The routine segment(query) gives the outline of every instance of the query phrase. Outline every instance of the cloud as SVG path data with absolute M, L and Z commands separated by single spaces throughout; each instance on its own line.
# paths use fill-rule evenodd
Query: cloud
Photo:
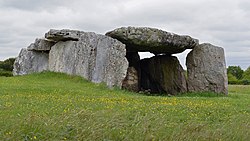
M 20 49 L 26 47 L 38 37 L 43 37 L 46 32 L 52 28 L 60 29 L 65 28 L 96 32 L 102 34 L 115 28 L 123 26 L 146 26 L 158 28 L 168 31 L 183 35 L 189 35 L 200 40 L 201 43 L 208 42 L 224 48 L 226 52 L 227 65 L 238 64 L 245 68 L 249 66 L 250 58 L 248 57 L 250 52 L 249 48 L 250 44 L 250 18 L 250 2 L 247 0 L 230 1 L 226 0 L 191 0 L 187 1 L 179 0 L 125 0 L 94 0 L 90 1 L 84 0 L 32 0 L 0 0 L 0 61 L 9 57 L 17 56 Z M 178 55 L 181 60 L 185 60 L 186 52 L 181 55 Z

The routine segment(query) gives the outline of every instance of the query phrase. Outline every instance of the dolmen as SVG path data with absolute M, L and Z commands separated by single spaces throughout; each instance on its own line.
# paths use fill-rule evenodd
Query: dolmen
M 121 27 L 109 32 L 104 35 L 88 32 L 64 29 L 60 30 L 51 29 L 46 33 L 44 38 L 38 38 L 26 48 L 22 48 L 14 64 L 13 75 L 23 75 L 38 72 L 46 71 L 61 72 L 73 75 L 79 75 L 92 82 L 97 83 L 104 83 L 111 88 L 116 87 L 136 92 L 141 92 L 146 91 L 153 94 L 172 95 L 189 92 L 210 92 L 219 93 L 227 95 L 228 91 L 226 67 L 224 49 L 208 43 L 199 44 L 198 40 L 188 36 L 179 35 L 154 28 L 144 27 Z M 186 61 L 187 71 L 184 70 L 180 64 L 178 58 L 172 55 L 184 52 L 187 49 L 192 49 L 187 56 Z M 156 55 L 150 58 L 140 59 L 138 52 L 150 52 Z

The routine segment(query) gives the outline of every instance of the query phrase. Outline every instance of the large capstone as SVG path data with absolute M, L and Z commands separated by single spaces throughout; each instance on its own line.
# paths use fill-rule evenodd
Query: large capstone
M 156 54 L 166 54 L 170 55 L 171 54 L 180 53 L 186 50 L 187 49 L 191 49 L 198 45 L 199 40 L 195 39 L 194 39 L 189 36 L 182 36 L 157 29 L 153 28 L 143 27 L 122 27 L 106 33 L 106 35 L 116 39 L 120 41 L 125 44 L 128 52 L 150 52 Z
M 23 75 L 32 73 L 37 72 L 41 72 L 45 70 L 48 70 L 48 64 L 49 54 L 45 52 L 29 51 L 25 48 L 20 51 L 20 52 L 14 63 L 13 75 Z
M 228 92 L 227 88 L 228 88 L 227 74 L 226 69 L 225 57 L 223 48 L 211 45 L 211 44 L 206 43 L 200 45 L 196 47 L 188 54 L 186 63 L 187 67 L 188 79 L 187 83 L 188 85 L 188 91 L 193 92 L 201 92 L 208 91 L 212 92 L 219 93 L 227 94 Z
M 152 93 L 162 93 L 174 95 L 178 93 L 182 93 L 187 92 L 185 73 L 185 72 L 181 66 L 177 58 L 178 57 L 162 55 L 160 56 L 156 56 L 151 58 L 143 59 L 140 64 L 141 66 L 141 86 L 142 90 L 144 90 L 148 91 Z
M 79 35 L 78 41 L 70 40 L 66 41 L 63 39 L 55 44 L 51 49 L 49 56 L 49 70 L 51 71 L 62 72 L 74 75 L 79 75 L 93 82 L 98 83 L 104 82 L 110 87 L 116 86 L 121 87 L 123 81 L 126 76 L 127 71 L 128 67 L 128 62 L 126 58 L 126 49 L 124 44 L 115 39 L 110 38 L 110 37 L 93 33 L 81 32 L 74 33 L 74 31 L 68 31 L 69 33 L 68 35 Z M 61 35 L 57 38 L 56 34 L 52 34 L 54 39 L 58 40 Z M 59 31 L 52 31 L 56 33 L 62 33 Z M 63 32 L 66 36 L 68 34 Z M 49 36 L 49 33 L 45 34 Z

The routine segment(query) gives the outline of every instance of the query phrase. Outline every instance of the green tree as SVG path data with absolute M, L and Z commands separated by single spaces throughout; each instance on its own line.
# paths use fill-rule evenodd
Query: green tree
M 10 58 L 3 61 L 0 61 L 0 70 L 11 71 L 13 70 L 13 66 L 15 59 L 16 58 Z
M 245 79 L 250 80 L 250 65 L 247 69 L 247 70 L 244 71 L 243 75 L 243 79 Z
M 244 72 L 241 68 L 240 66 L 229 66 L 227 69 L 227 73 L 230 74 L 231 74 L 237 78 L 239 80 L 243 78 L 243 74 Z
M 230 73 L 228 73 L 227 77 L 228 75 L 228 83 L 231 84 L 238 84 L 239 82 L 239 80 L 234 76 Z

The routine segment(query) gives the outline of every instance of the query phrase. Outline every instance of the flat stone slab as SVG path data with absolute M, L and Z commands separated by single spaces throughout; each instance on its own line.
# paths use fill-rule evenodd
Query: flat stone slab
M 27 50 L 30 51 L 50 51 L 51 47 L 56 43 L 54 42 L 52 42 L 45 39 L 41 39 L 37 38 L 34 43 L 31 43 L 30 46 L 27 47 Z
M 80 37 L 81 33 L 81 31 L 73 30 L 66 29 L 58 30 L 54 29 L 50 29 L 50 31 L 45 34 L 45 38 L 56 42 L 61 41 L 78 41 Z
M 183 36 L 157 29 L 153 28 L 145 27 L 122 27 L 106 33 L 106 35 L 116 39 L 120 41 L 125 44 L 126 44 L 126 48 L 128 52 L 150 52 L 156 54 L 173 54 L 180 53 L 186 50 L 187 49 L 192 49 L 199 44 L 199 41 L 189 36 Z

